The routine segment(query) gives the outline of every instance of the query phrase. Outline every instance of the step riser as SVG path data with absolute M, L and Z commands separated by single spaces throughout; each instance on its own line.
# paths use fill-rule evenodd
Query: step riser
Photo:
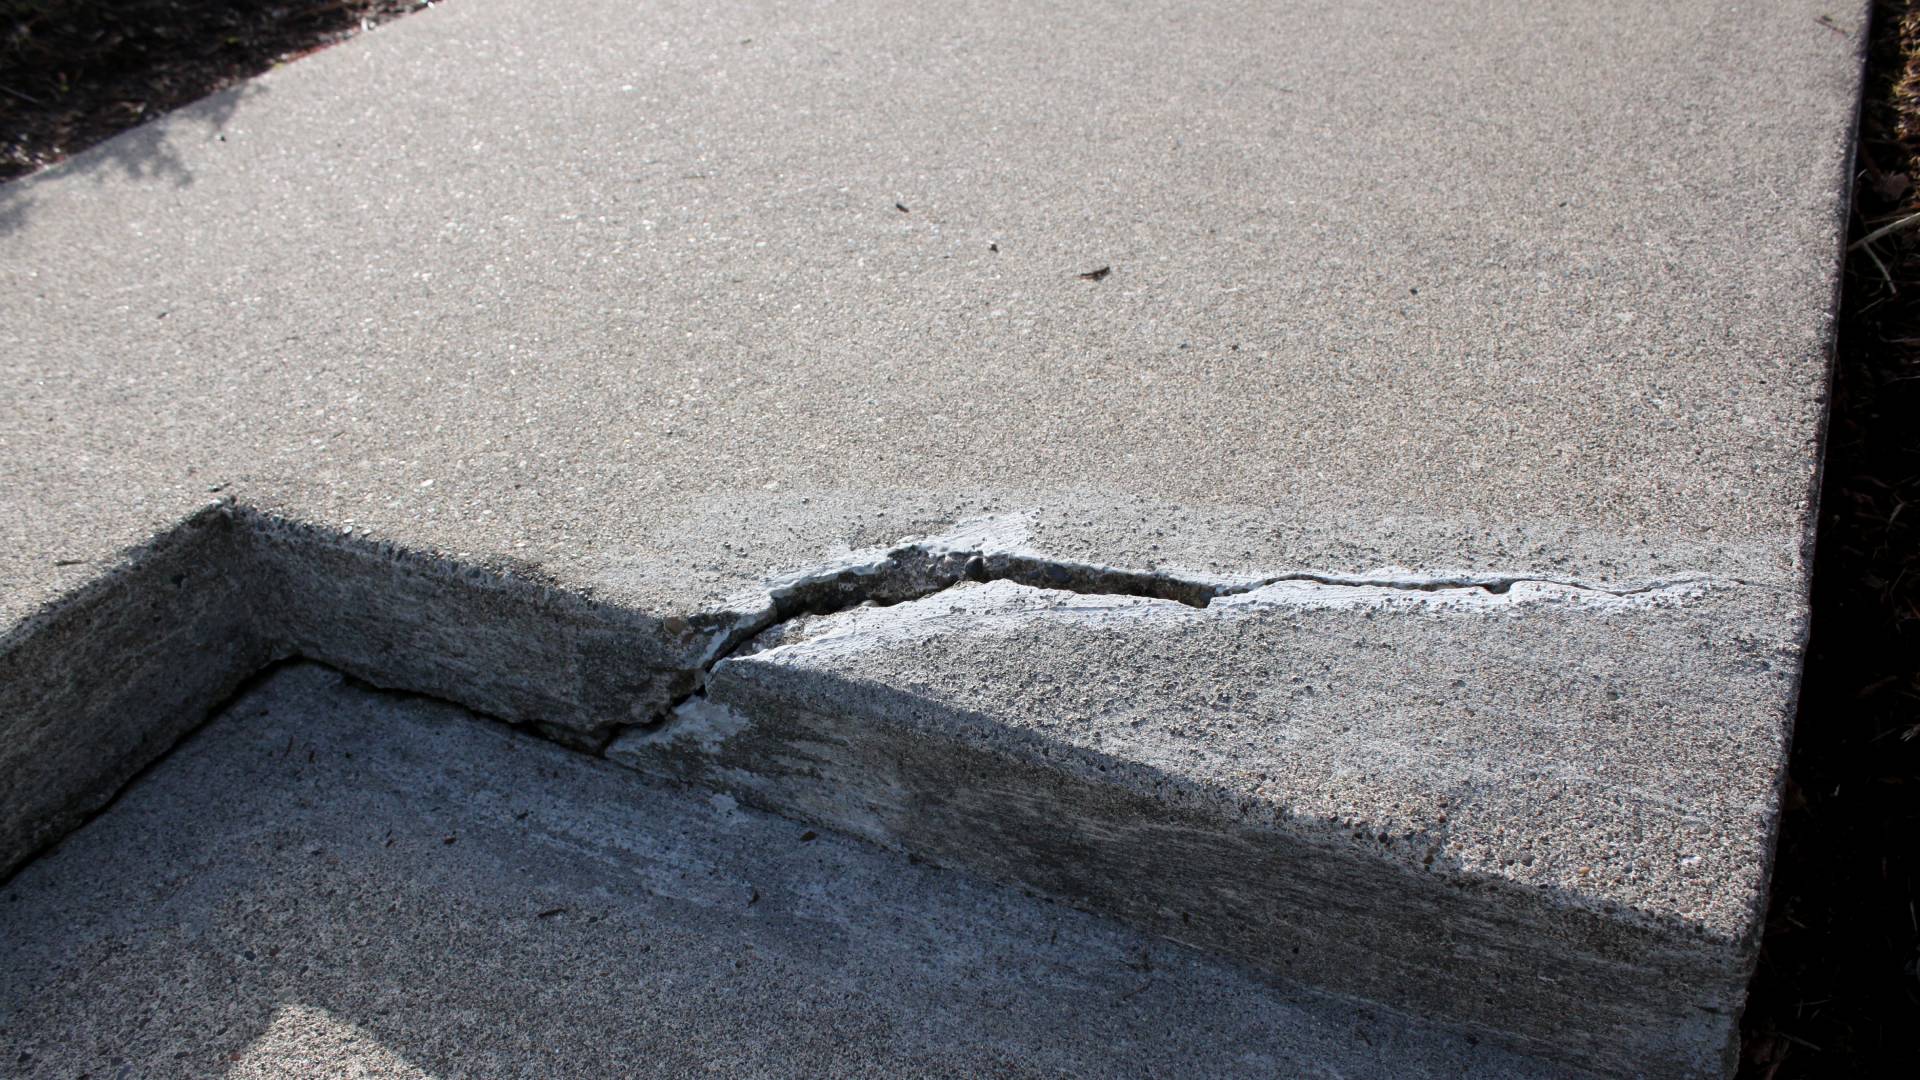
M 1517 1049 L 1581 1066 L 1683 1077 L 1722 1071 L 1732 1061 L 1744 966 L 1734 954 L 1581 911 L 1545 908 L 1526 890 L 1438 875 L 1415 875 L 1273 830 L 1230 825 L 1198 813 L 1178 814 L 1161 802 L 902 727 L 874 707 L 875 686 L 841 687 L 842 697 L 862 704 L 833 714 L 795 706 L 784 693 L 724 664 L 715 675 L 699 725 L 616 742 L 608 756 L 643 771 L 724 790 L 743 802 L 831 827 L 1110 915 L 1188 945 L 1232 957 L 1270 975 L 1468 1026 Z M 901 693 L 897 708 L 927 710 L 928 704 Z M 835 696 L 835 688 L 814 686 L 807 697 Z M 957 714 L 934 724 L 969 722 Z
M 543 735 L 574 749 L 597 753 L 617 728 L 651 721 L 693 688 L 706 640 L 695 633 L 670 631 L 656 618 L 599 604 L 454 562 L 346 539 L 333 532 L 243 512 L 250 538 L 246 573 L 258 586 L 263 608 L 275 612 L 269 632 L 286 652 L 326 663 L 378 686 L 441 697 L 510 723 L 532 725 Z
M 0 775 L 8 781 L 0 797 L 0 880 L 82 823 L 137 774 L 206 718 L 210 710 L 276 657 L 273 645 L 257 631 L 253 599 L 231 573 L 247 542 L 223 513 L 199 514 L 132 556 L 126 569 L 15 632 L 0 650 Z
M 380 686 L 440 696 L 635 768 L 726 791 L 742 800 L 1116 916 L 1159 935 L 1239 960 L 1268 975 L 1466 1026 L 1520 1049 L 1582 1066 L 1681 1076 L 1722 1071 L 1732 1060 L 1739 1000 L 1751 962 L 1751 944 L 1728 943 L 1544 902 L 1534 890 L 1465 872 L 1422 874 L 1292 831 L 1151 797 L 1172 775 L 1109 783 L 971 743 L 959 734 L 993 719 L 952 712 L 907 690 L 839 682 L 833 672 L 767 663 L 749 651 L 714 668 L 703 693 L 656 726 L 650 724 L 696 688 L 720 645 L 769 613 L 726 612 L 698 627 L 621 610 L 457 563 L 357 540 L 236 506 L 206 511 L 138 554 L 108 584 L 76 597 L 1 654 L 7 774 L 29 778 L 0 800 L 0 860 L 10 869 L 81 822 L 261 667 L 290 655 L 319 660 Z M 1211 617 L 1166 603 L 1179 618 Z M 1002 581 L 992 589 L 1044 593 Z M 1114 758 L 1115 769 L 1152 770 Z
M 12 635 L 0 650 L 0 773 L 11 781 L 0 797 L 0 877 L 7 875 L 104 806 L 138 772 L 173 747 L 248 679 L 276 660 L 295 656 L 318 660 L 380 687 L 439 696 L 510 723 L 524 724 L 569 747 L 596 753 L 620 727 L 647 721 L 693 687 L 707 639 L 689 628 L 675 633 L 653 618 L 600 606 L 458 563 L 356 540 L 240 507 L 220 504 L 196 515 L 124 558 L 119 568 Z

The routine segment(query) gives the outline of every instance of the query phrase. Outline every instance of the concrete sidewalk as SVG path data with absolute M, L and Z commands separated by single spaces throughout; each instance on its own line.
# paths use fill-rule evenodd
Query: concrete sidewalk
M 1 863 L 13 866 L 75 825 L 262 664 L 293 654 L 529 725 L 572 747 L 721 786 L 744 800 L 1093 905 L 1279 975 L 1436 1016 L 1588 1067 L 1713 1072 L 1726 1066 L 1759 925 L 1805 625 L 1806 569 L 1865 5 L 1650 3 L 1574 12 L 1527 4 L 890 5 L 461 0 L 289 66 L 0 191 L 0 589 Z M 1111 871 L 1157 825 L 1230 850 L 1157 862 L 1131 900 Z M 1337 910 L 1338 949 L 1295 955 Z M 1274 875 L 1318 884 L 1275 904 Z

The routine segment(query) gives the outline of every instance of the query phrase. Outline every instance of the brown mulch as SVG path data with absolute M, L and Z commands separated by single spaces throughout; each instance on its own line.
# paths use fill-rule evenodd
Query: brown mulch
M 1920 1071 L 1920 922 L 1915 888 L 1920 836 L 1920 227 L 1907 227 L 1848 255 L 1814 574 L 1812 635 L 1791 762 L 1791 777 L 1762 955 L 1745 1018 L 1744 1078 L 1907 1075 Z M 1852 232 L 1855 239 L 1920 210 L 1920 1 L 1884 0 L 1877 4 L 1861 130 Z
M 62 159 L 152 117 L 232 85 L 280 63 L 428 5 L 421 0 L 0 0 L 0 181 L 23 175 Z

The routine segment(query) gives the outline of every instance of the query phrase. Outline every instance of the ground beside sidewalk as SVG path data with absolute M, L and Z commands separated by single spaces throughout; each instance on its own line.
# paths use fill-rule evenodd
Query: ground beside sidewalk
M 119 132 L 235 84 L 271 66 L 426 6 L 425 0 L 293 0 L 285 4 L 252 3 L 245 0 L 5 0 L 0 3 L 0 182 L 57 162 Z
M 1765 943 L 1747 1012 L 1745 1077 L 1762 1078 L 1868 1075 L 1911 1054 L 1911 1034 L 1920 1024 L 1920 923 L 1915 917 L 1916 836 L 1920 836 L 1920 518 L 1920 443 L 1913 420 L 1920 409 L 1920 234 L 1907 230 L 1850 253 L 1836 360 L 1836 374 L 1813 583 L 1813 631 L 1802 693 Z M 1920 176 L 1920 104 L 1914 80 L 1920 69 L 1920 13 L 1908 2 L 1880 3 L 1863 112 L 1853 230 L 1856 239 L 1920 210 L 1913 185 Z

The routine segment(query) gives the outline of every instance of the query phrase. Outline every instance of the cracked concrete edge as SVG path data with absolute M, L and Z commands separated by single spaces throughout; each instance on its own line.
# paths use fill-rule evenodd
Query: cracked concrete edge
M 1513 968 L 1551 964 L 1581 995 L 1617 1001 L 1658 999 L 1685 1030 L 1647 1029 L 1625 1041 L 1634 1053 L 1694 1054 L 1718 1036 L 1739 1001 L 1714 1002 L 1706 1020 L 1651 990 L 1741 983 L 1723 957 L 1590 913 L 1516 902 L 1494 885 L 1464 879 L 1413 891 L 1387 866 L 1328 856 L 1313 843 L 1064 771 L 848 714 L 796 710 L 779 686 L 757 690 L 760 712 L 794 717 L 790 731 L 758 724 L 747 736 L 759 749 L 741 757 L 743 722 L 732 704 L 707 697 L 707 675 L 738 669 L 733 657 L 819 633 L 822 614 L 879 627 L 921 609 L 912 603 L 966 581 L 1000 581 L 1003 588 L 1068 590 L 1084 605 L 1218 615 L 1280 605 L 1516 606 L 1548 596 L 1576 604 L 1630 609 L 1684 601 L 1705 588 L 1774 588 L 1726 580 L 1606 582 L 1543 580 L 1520 574 L 1422 574 L 1391 567 L 1369 575 L 1290 574 L 1224 578 L 1050 560 L 1026 546 L 1019 515 L 1002 516 L 782 575 L 709 611 L 659 616 L 598 602 L 515 567 L 464 563 L 233 504 L 204 509 L 5 641 L 0 714 L 7 776 L 22 778 L 0 808 L 0 866 L 8 872 L 86 819 L 258 669 L 292 655 L 321 661 L 377 687 L 434 695 L 629 766 L 745 793 L 764 805 L 1081 902 L 1196 946 L 1225 951 L 1272 973 L 1477 1027 L 1535 1051 L 1559 1052 L 1562 1038 L 1511 1020 L 1513 1010 L 1545 998 L 1513 999 Z M 1427 956 L 1415 933 L 1354 934 L 1328 895 L 1403 894 L 1426 915 L 1402 927 L 1474 927 L 1447 940 L 1479 958 Z M 851 792 L 898 789 L 903 768 L 922 786 L 983 793 L 976 803 L 895 821 L 846 811 Z M 1189 870 L 1196 853 L 1282 884 L 1249 905 L 1225 911 Z M 1097 838 L 1043 859 L 1023 858 L 1074 815 L 1097 823 Z M 1278 951 L 1290 934 L 1338 944 L 1302 971 Z M 1601 942 L 1570 962 L 1588 966 L 1567 979 L 1566 956 L 1528 941 Z M 807 763 L 822 738 L 852 753 L 830 767 Z M 1610 1039 L 1640 1028 L 1618 1017 L 1598 1024 Z M 1143 847 L 1180 853 L 1176 862 L 1137 857 Z M 1324 909 L 1319 930 L 1294 915 Z M 955 828 L 997 835 L 990 845 Z
M 1034 890 L 1293 981 L 1472 1028 L 1515 1049 L 1580 1066 L 1682 1076 L 1727 1072 L 1738 1050 L 1738 1014 L 1757 951 L 1756 923 L 1736 940 L 1722 940 L 1682 921 L 1572 899 L 1465 867 L 1416 874 L 1373 849 L 1342 843 L 1354 827 L 1241 804 L 1236 796 L 1145 763 L 1064 742 L 915 692 L 861 678 L 832 661 L 930 633 L 960 605 L 977 619 L 1077 618 L 1101 622 L 1227 619 L 1279 608 L 1438 610 L 1492 614 L 1536 605 L 1627 613 L 1685 606 L 1738 583 L 1683 581 L 1614 591 L 1524 580 L 1498 592 L 1477 586 L 1338 585 L 1290 578 L 1220 598 L 1208 611 L 1138 596 L 1042 594 L 1008 581 L 894 606 L 862 607 L 779 625 L 716 665 L 709 684 L 658 727 L 625 733 L 608 747 L 607 757 L 645 772 L 729 792 L 743 801 Z
M 1171 567 L 1145 570 L 1053 556 L 1028 543 L 1027 515 L 1018 512 L 974 518 L 941 532 L 880 548 L 849 552 L 822 565 L 772 576 L 761 591 L 738 594 L 723 607 L 738 619 L 731 634 L 716 638 L 705 663 L 710 668 L 769 627 L 801 615 L 819 615 L 861 606 L 889 606 L 926 597 L 964 581 L 1006 581 L 1033 588 L 1170 601 L 1197 608 L 1225 605 L 1300 603 L 1377 604 L 1401 594 L 1420 594 L 1472 601 L 1547 590 L 1577 599 L 1622 600 L 1692 594 L 1706 587 L 1725 586 L 1783 591 L 1781 584 L 1704 573 L 1614 581 L 1528 571 L 1509 573 L 1456 569 L 1424 572 L 1388 564 L 1363 573 L 1337 573 L 1297 569 L 1275 574 L 1220 575 Z
M 510 560 L 462 561 L 224 500 L 202 508 L 0 634 L 0 730 L 8 736 L 1 765 L 19 779 L 0 809 L 0 876 L 77 825 L 250 675 L 277 659 L 298 655 L 328 663 L 377 687 L 437 695 L 582 750 L 596 753 L 626 730 L 651 728 L 701 688 L 706 672 L 765 630 L 799 615 L 917 599 L 965 580 L 1007 580 L 1044 588 L 1168 599 L 1198 607 L 1224 597 L 1235 603 L 1269 602 L 1315 583 L 1361 597 L 1378 590 L 1466 590 L 1481 593 L 1528 577 L 1479 573 L 1418 574 L 1391 566 L 1371 575 L 1220 576 L 1165 569 L 1146 571 L 1053 558 L 1029 545 L 1026 514 L 996 514 L 891 546 L 851 552 L 819 566 L 768 575 L 763 585 L 700 612 L 652 614 L 602 602 Z M 1627 590 L 1668 587 L 1664 582 L 1600 583 L 1568 581 L 1568 588 Z M 126 730 L 129 716 L 148 716 L 146 729 Z
M 704 692 L 710 672 L 730 658 L 771 647 L 797 621 L 859 608 L 896 606 L 922 600 L 961 583 L 1003 581 L 1029 588 L 1169 601 L 1190 607 L 1363 606 L 1390 604 L 1407 595 L 1436 597 L 1447 603 L 1499 603 L 1544 592 L 1577 600 L 1634 601 L 1689 596 L 1716 585 L 1781 591 L 1772 583 L 1702 574 L 1613 582 L 1537 573 L 1496 573 L 1459 569 L 1430 574 L 1388 564 L 1363 574 L 1296 570 L 1270 575 L 1220 575 L 1168 567 L 1144 570 L 1050 556 L 1029 543 L 1030 514 L 1015 511 L 968 519 L 946 530 L 895 544 L 846 552 L 819 565 L 768 576 L 760 589 L 736 593 L 720 606 L 720 626 L 700 660 L 691 688 L 641 722 L 620 726 L 601 745 L 660 728 Z

